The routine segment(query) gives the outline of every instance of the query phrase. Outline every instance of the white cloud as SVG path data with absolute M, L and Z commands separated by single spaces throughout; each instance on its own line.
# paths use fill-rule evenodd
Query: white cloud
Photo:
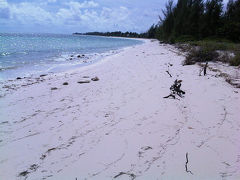
M 8 5 L 8 4 L 6 0 L 0 0 L 0 6 L 1 8 L 9 6 Z
M 114 30 L 129 31 L 134 30 L 139 31 L 140 27 L 144 22 L 139 25 L 138 24 L 135 10 L 124 6 L 119 6 L 111 7 L 106 5 L 102 6 L 94 1 L 85 1 L 81 3 L 74 0 L 60 4 L 60 1 L 52 0 L 47 0 L 44 4 L 33 2 L 9 3 L 5 0 L 0 0 L 0 7 L 4 7 L 6 9 L 0 13 L 0 18 L 8 18 L 12 20 L 8 22 L 12 27 L 15 24 L 21 24 L 25 29 L 30 25 L 36 25 L 37 23 L 36 29 L 40 29 L 41 25 L 50 29 L 55 29 L 59 30 L 64 29 L 68 29 L 68 32 L 83 31 L 116 31 Z M 49 6 L 45 3 L 52 3 L 56 1 L 58 5 L 54 10 Z
M 49 4 L 50 3 L 54 3 L 58 1 L 56 0 L 47 0 Z
M 24 2 L 16 5 L 14 4 L 9 6 L 11 11 L 11 17 L 21 22 L 22 23 L 41 23 L 45 24 L 51 22 L 53 19 L 53 17 L 51 13 L 42 8 L 31 3 Z
M 96 3 L 93 1 L 85 1 L 82 3 L 75 1 L 71 1 L 67 3 L 64 3 L 71 8 L 69 9 L 78 9 L 89 8 L 93 8 L 98 7 L 98 3 Z

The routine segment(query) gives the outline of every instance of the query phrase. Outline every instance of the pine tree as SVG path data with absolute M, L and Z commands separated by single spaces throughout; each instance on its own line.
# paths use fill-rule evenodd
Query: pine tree
M 165 40 L 169 40 L 171 35 L 172 35 L 174 24 L 173 8 L 174 8 L 173 4 L 173 0 L 169 0 L 165 7 L 165 10 L 162 10 L 162 12 L 164 16 L 163 18 L 159 17 L 160 19 L 160 23 L 159 21 L 160 27 L 159 25 L 160 30 L 158 32 L 158 38 L 161 39 Z
M 218 35 L 218 30 L 221 26 L 223 24 L 221 24 L 223 8 L 223 0 L 207 0 L 205 4 L 205 10 L 203 18 L 203 24 L 201 28 L 202 32 L 202 36 L 205 37 L 210 37 Z
M 225 13 L 224 20 L 224 28 L 225 34 L 227 38 L 233 41 L 240 41 L 240 0 L 235 1 L 231 0 L 229 0 L 228 4 L 227 5 L 227 9 Z

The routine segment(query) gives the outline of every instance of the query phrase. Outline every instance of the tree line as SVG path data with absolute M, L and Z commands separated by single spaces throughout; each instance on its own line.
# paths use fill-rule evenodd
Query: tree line
M 143 38 L 145 37 L 146 39 L 147 35 L 146 34 L 148 33 L 139 33 L 141 34 L 134 32 L 130 32 L 126 31 L 128 32 L 114 31 L 116 32 L 95 32 L 79 33 L 74 33 L 74 35 L 89 35 L 104 36 L 120 37 L 138 38 Z
M 232 41 L 239 42 L 240 40 L 240 0 L 230 0 L 227 4 L 226 8 L 224 8 L 223 0 L 179 0 L 175 5 L 173 0 L 169 0 L 162 11 L 164 17 L 159 17 L 159 21 L 156 25 L 152 25 L 149 29 L 145 34 L 148 38 L 156 38 L 160 40 L 169 42 L 173 42 L 177 40 L 181 41 L 206 39 L 207 38 L 221 38 L 228 39 Z

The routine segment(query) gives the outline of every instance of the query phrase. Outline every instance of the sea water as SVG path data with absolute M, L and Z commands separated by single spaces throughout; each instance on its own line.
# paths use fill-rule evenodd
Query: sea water
M 143 43 L 139 40 L 120 38 L 115 38 L 96 36 L 70 35 L 46 34 L 0 34 L 0 81 L 10 79 L 37 74 L 63 71 L 75 67 L 85 66 L 95 62 L 101 57 L 105 54 L 118 50 L 122 48 Z M 81 54 L 81 59 L 76 57 Z

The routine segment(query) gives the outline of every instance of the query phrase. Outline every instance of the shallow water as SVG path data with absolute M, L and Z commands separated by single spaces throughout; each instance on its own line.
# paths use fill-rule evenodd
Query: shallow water
M 109 52 L 114 53 L 113 51 L 122 48 L 142 43 L 142 41 L 132 39 L 114 38 L 94 36 L 65 35 L 52 34 L 0 34 L 0 80 L 4 80 L 18 77 L 19 76 L 28 76 L 36 74 L 52 72 L 58 72 L 75 67 L 87 65 L 95 62 L 103 56 L 108 54 Z M 80 58 L 76 57 L 81 54 Z

